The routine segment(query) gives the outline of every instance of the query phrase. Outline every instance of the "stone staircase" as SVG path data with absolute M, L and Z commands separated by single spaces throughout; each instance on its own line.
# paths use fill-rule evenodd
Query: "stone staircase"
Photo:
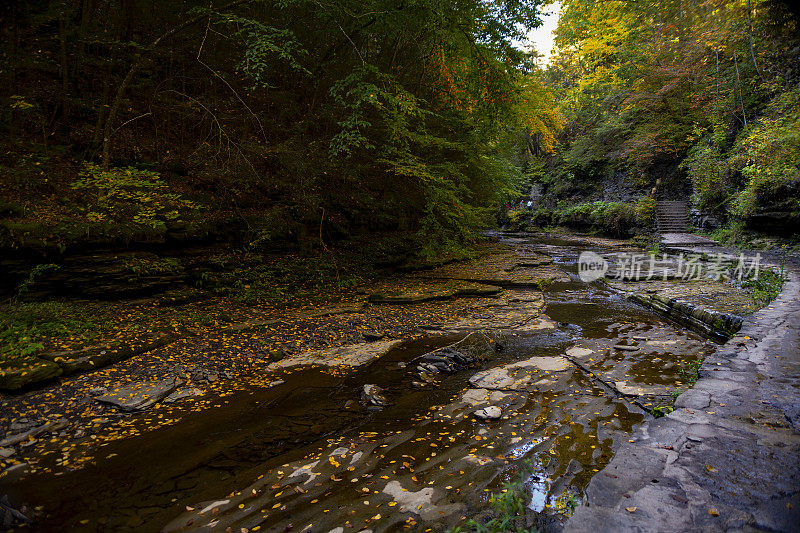
M 683 233 L 687 231 L 689 227 L 689 205 L 688 201 L 674 200 L 658 200 L 655 206 L 655 221 L 656 231 L 661 234 L 670 233 Z

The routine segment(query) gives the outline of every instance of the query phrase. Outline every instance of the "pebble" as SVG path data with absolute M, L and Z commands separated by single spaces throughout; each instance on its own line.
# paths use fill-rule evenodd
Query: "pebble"
M 501 418 L 502 413 L 501 409 L 495 406 L 488 406 L 488 407 L 480 409 L 474 412 L 474 415 L 478 418 L 482 420 L 493 420 Z
M 640 350 L 638 346 L 633 346 L 618 344 L 617 344 L 612 347 L 615 349 L 623 351 L 629 351 L 631 352 Z

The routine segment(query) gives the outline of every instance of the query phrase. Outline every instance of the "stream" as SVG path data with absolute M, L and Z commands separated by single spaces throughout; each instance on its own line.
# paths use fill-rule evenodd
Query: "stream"
M 672 393 L 686 387 L 686 376 L 695 360 L 715 350 L 715 344 L 630 302 L 600 282 L 584 283 L 577 278 L 577 253 L 593 248 L 553 238 L 511 235 L 500 242 L 549 255 L 568 276 L 545 287 L 543 317 L 551 326 L 521 331 L 495 331 L 488 334 L 502 349 L 492 351 L 480 367 L 442 375 L 426 386 L 415 385 L 409 362 L 424 354 L 464 339 L 470 332 L 431 331 L 425 337 L 403 342 L 375 361 L 344 374 L 320 367 L 294 367 L 276 377 L 282 384 L 233 394 L 221 407 L 187 414 L 178 423 L 100 447 L 94 461 L 77 470 L 27 475 L 4 489 L 17 501 L 44 508 L 32 531 L 137 531 L 343 531 L 448 530 L 468 519 L 487 520 L 490 496 L 516 480 L 524 486 L 527 524 L 554 529 L 579 505 L 589 480 L 611 460 L 615 447 L 654 407 L 671 404 Z M 364 384 L 378 385 L 390 404 L 381 410 L 369 409 L 359 402 Z M 501 418 L 479 421 L 473 411 L 491 405 L 501 408 Z M 525 290 L 507 288 L 497 305 L 503 306 Z M 477 371 L 487 371 L 501 381 L 477 380 Z

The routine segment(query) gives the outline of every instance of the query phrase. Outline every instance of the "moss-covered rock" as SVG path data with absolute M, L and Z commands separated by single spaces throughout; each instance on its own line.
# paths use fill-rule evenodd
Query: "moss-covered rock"
M 43 359 L 37 359 L 24 366 L 17 368 L 0 369 L 0 389 L 9 390 L 18 390 L 31 384 L 41 382 L 55 378 L 63 374 L 63 369 L 59 364 Z

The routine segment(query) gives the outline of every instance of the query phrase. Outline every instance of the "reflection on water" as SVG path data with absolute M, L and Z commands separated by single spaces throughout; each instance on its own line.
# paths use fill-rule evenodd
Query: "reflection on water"
M 502 408 L 502 419 L 480 423 L 471 414 L 480 405 L 463 401 L 474 369 L 442 377 L 434 387 L 414 388 L 408 371 L 401 364 L 436 348 L 450 344 L 464 335 L 437 335 L 405 343 L 371 365 L 344 376 L 314 368 L 287 373 L 279 386 L 233 395 L 227 404 L 206 412 L 189 415 L 175 425 L 104 446 L 94 464 L 80 470 L 28 476 L 8 489 L 16 501 L 45 507 L 36 531 L 61 531 L 67 528 L 102 530 L 157 531 L 171 521 L 173 528 L 236 529 L 328 531 L 337 527 L 370 528 L 378 531 L 431 522 L 448 528 L 484 510 L 490 494 L 501 490 L 506 481 L 521 480 L 530 494 L 529 509 L 545 516 L 565 517 L 578 502 L 590 478 L 610 461 L 615 444 L 647 415 L 643 410 L 679 386 L 686 366 L 708 347 L 703 339 L 668 324 L 612 293 L 601 283 L 585 284 L 576 279 L 574 263 L 583 247 L 556 239 L 517 238 L 512 244 L 547 252 L 572 275 L 569 282 L 554 283 L 545 290 L 546 314 L 559 325 L 556 329 L 504 336 L 505 349 L 483 365 L 486 369 L 536 357 L 561 357 L 570 347 L 581 346 L 589 353 L 563 370 L 519 369 L 526 385 L 516 389 L 475 394 Z M 381 386 L 392 405 L 381 411 L 367 411 L 358 404 L 361 388 L 365 382 Z M 624 398 L 607 385 L 623 383 L 635 393 Z M 614 350 L 618 343 L 637 345 L 638 351 Z M 197 513 L 211 502 L 225 501 L 202 515 Z M 415 494 L 420 503 L 411 504 L 406 493 Z

